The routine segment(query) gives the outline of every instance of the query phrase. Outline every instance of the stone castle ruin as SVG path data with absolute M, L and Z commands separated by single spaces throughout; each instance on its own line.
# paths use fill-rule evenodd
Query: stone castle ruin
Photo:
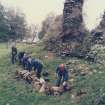
M 78 42 L 82 42 L 84 35 L 83 22 L 82 9 L 84 1 L 85 0 L 66 0 L 64 5 L 63 18 L 64 19 L 63 22 L 63 32 L 62 39 L 67 42 L 68 40 L 68 42 L 71 41 L 76 42 L 74 41 Z
M 85 36 L 86 36 L 88 31 L 87 30 L 85 27 L 83 20 L 83 9 L 84 1 L 86 0 L 66 0 L 64 4 L 63 16 L 62 33 L 58 36 L 55 38 L 49 39 L 48 44 L 47 42 L 47 46 L 48 50 L 52 50 L 57 53 L 59 53 L 59 55 L 62 55 L 62 53 L 68 55 L 73 53 L 74 52 L 78 52 L 82 46 L 84 41 Z M 94 30 L 92 31 L 94 32 L 88 33 L 93 37 L 97 34 L 101 34 L 105 33 L 105 12 L 102 20 L 103 21 L 101 21 L 99 26 Z M 98 38 L 94 39 L 97 40 L 97 39 Z

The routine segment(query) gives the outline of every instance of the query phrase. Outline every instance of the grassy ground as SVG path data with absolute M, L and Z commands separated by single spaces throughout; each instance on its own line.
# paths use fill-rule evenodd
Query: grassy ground
M 64 95 L 57 97 L 59 96 L 45 96 L 40 94 L 36 92 L 35 91 L 29 84 L 25 83 L 25 81 L 19 80 L 17 81 L 15 78 L 15 71 L 22 68 L 17 65 L 12 65 L 10 62 L 9 50 L 6 45 L 7 44 L 0 44 L 0 105 L 105 105 L 105 67 L 101 65 L 97 64 L 90 64 L 91 68 L 95 71 L 93 74 L 93 75 L 85 77 L 79 76 L 75 79 L 77 79 L 74 85 L 74 89 L 70 92 L 66 93 Z M 32 52 L 33 57 L 39 58 L 43 61 L 44 65 L 44 69 L 48 69 L 50 71 L 51 75 L 50 77 L 52 81 L 52 83 L 55 83 L 55 78 L 54 71 L 57 65 L 62 62 L 65 62 L 70 59 L 64 59 L 66 60 L 53 56 L 55 55 L 50 55 L 49 59 L 48 57 L 47 59 L 48 52 L 46 52 L 43 48 L 42 44 L 37 44 L 39 45 L 27 46 L 28 47 L 22 45 L 18 45 L 18 49 L 20 50 L 27 49 L 28 52 Z M 87 94 L 85 96 L 77 98 L 77 99 L 73 97 L 73 93 L 74 93 L 80 90 L 81 88 L 87 90 Z M 89 63 L 82 60 L 79 61 L 82 63 L 88 64 Z M 101 102 L 99 104 L 95 104 L 95 102 L 98 103 L 97 99 L 98 100 Z M 46 59 L 45 57 L 46 55 Z M 73 57 L 72 59 L 74 59 Z

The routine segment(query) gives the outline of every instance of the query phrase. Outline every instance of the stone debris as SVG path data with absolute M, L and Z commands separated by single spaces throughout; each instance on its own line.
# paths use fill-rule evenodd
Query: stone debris
M 30 72 L 29 72 L 26 70 L 17 70 L 16 72 L 16 76 L 20 77 L 21 79 L 25 80 L 29 83 L 32 84 L 33 88 L 37 91 L 42 94 L 49 95 L 60 95 L 67 91 L 70 91 L 72 88 L 70 85 L 65 82 L 64 84 L 59 87 L 55 86 L 53 86 L 47 82 L 42 78 L 38 79 L 35 74 L 36 73 Z
M 80 61 L 78 60 L 70 60 L 66 63 L 68 70 L 69 70 L 71 74 L 70 74 L 72 78 L 71 79 L 70 81 L 74 81 L 75 76 L 81 75 L 84 76 L 88 75 L 92 75 L 93 73 L 89 65 L 80 63 Z
M 78 92 L 76 92 L 72 93 L 71 97 L 73 102 L 79 103 L 84 96 L 88 94 L 87 90 L 86 89 L 82 89 Z
M 35 74 L 35 72 L 31 71 L 33 72 L 29 72 L 26 70 L 17 70 L 16 72 L 16 76 L 17 76 L 22 79 L 26 81 L 32 85 L 33 89 L 41 94 L 48 95 L 52 95 L 56 96 L 61 95 L 65 92 L 70 91 L 74 88 L 74 85 L 77 79 L 76 77 L 81 75 L 82 76 L 92 75 L 93 73 L 89 65 L 81 63 L 79 60 L 69 60 L 66 64 L 66 65 L 68 69 L 69 71 L 70 69 L 70 78 L 67 84 L 66 82 L 61 85 L 62 86 L 56 87 L 58 86 L 53 86 L 53 85 L 46 81 L 44 81 L 46 80 L 42 78 L 38 79 Z M 82 90 L 79 92 L 81 93 L 76 93 L 76 97 L 80 97 L 80 95 L 78 94 L 85 94 L 83 90 Z

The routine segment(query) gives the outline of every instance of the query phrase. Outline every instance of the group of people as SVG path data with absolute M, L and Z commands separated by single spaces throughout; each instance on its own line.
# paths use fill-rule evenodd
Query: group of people
M 12 64 L 15 64 L 17 60 L 18 57 L 19 64 L 22 65 L 22 66 L 24 70 L 28 70 L 29 72 L 33 70 L 35 71 L 37 77 L 40 78 L 42 73 L 43 65 L 40 61 L 31 57 L 31 54 L 24 52 L 18 52 L 16 46 L 12 46 L 11 53 L 11 60 Z M 59 86 L 68 80 L 69 74 L 68 76 L 68 71 L 65 65 L 63 64 L 59 64 L 57 68 L 56 67 L 56 71 L 57 79 L 56 86 Z

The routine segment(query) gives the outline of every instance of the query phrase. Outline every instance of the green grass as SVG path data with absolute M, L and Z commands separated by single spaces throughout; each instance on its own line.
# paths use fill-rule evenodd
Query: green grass
M 7 48 L 6 44 L 0 44 L 0 105 L 94 105 L 93 103 L 96 99 L 97 97 L 101 97 L 102 102 L 98 105 L 105 105 L 104 101 L 105 89 L 105 67 L 101 65 L 97 64 L 90 64 L 92 70 L 96 70 L 97 72 L 90 76 L 86 76 L 86 77 L 79 76 L 76 78 L 77 80 L 74 85 L 74 89 L 70 92 L 66 93 L 61 96 L 57 97 L 53 96 L 45 96 L 38 93 L 33 89 L 31 85 L 30 85 L 24 81 L 15 79 L 15 71 L 18 69 L 22 69 L 17 65 L 11 65 L 9 55 L 10 49 L 7 49 Z M 27 46 L 26 48 L 26 45 L 18 45 L 19 50 L 28 49 L 25 51 L 32 52 L 33 57 L 38 58 L 40 58 L 44 64 L 44 69 L 48 69 L 49 70 L 51 74 L 50 77 L 53 83 L 54 80 L 55 82 L 55 77 L 54 75 L 55 69 L 58 64 L 62 62 L 66 62 L 68 59 L 63 60 L 60 58 L 53 56 L 54 57 L 50 59 L 46 59 L 45 56 L 48 52 L 44 50 L 42 44 L 37 44 L 39 45 Z M 76 92 L 78 92 L 81 88 L 84 89 L 85 89 L 89 92 L 84 97 L 83 96 L 79 102 L 78 102 L 74 99 L 72 99 L 71 95 Z M 88 64 L 88 62 L 85 62 L 82 60 L 79 61 L 82 63 Z M 101 71 L 104 73 L 99 73 L 99 71 Z M 73 57 L 72 59 L 74 59 Z

